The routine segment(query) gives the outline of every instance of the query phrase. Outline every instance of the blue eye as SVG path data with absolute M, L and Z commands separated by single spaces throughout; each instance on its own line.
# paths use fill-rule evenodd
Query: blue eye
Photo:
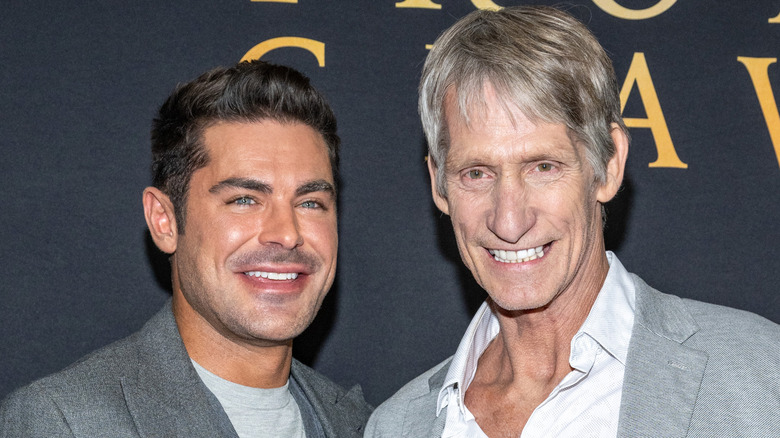
M 306 208 L 318 208 L 321 206 L 315 201 L 303 201 L 305 202 L 301 203 L 301 207 Z
M 252 198 L 248 197 L 240 197 L 233 200 L 232 203 L 239 205 L 251 205 L 255 203 L 255 202 Z

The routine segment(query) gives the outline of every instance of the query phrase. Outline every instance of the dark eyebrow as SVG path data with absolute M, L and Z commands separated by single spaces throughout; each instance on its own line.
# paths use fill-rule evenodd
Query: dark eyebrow
M 216 184 L 209 189 L 209 192 L 215 194 L 227 188 L 238 188 L 269 194 L 273 192 L 272 187 L 268 184 L 259 180 L 248 178 L 228 178 Z M 318 192 L 325 192 L 335 197 L 335 188 L 333 184 L 325 180 L 314 180 L 305 183 L 298 187 L 296 191 L 296 196 L 300 196 L 311 193 Z
M 227 188 L 239 188 L 268 194 L 272 193 L 272 189 L 270 185 L 262 181 L 248 178 L 228 178 L 228 179 L 221 181 L 210 188 L 208 192 L 215 194 Z
M 308 181 L 297 188 L 296 192 L 296 196 L 300 196 L 316 192 L 327 192 L 330 196 L 335 197 L 335 188 L 333 184 L 325 180 L 321 180 Z

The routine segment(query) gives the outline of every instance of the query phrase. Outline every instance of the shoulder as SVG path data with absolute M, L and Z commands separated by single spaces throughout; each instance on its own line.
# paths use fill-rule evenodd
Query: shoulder
M 52 394 L 80 392 L 89 392 L 101 388 L 106 382 L 139 366 L 137 356 L 137 333 L 92 352 L 60 371 L 35 381 L 31 384 L 18 390 L 16 394 L 39 393 L 48 393 Z
M 365 400 L 360 385 L 355 385 L 348 390 L 337 384 L 322 374 L 294 359 L 291 365 L 291 375 L 299 386 L 314 409 L 326 429 L 339 436 L 347 436 L 361 430 L 365 424 L 373 408 Z
M 696 404 L 699 414 L 696 418 L 710 419 L 723 418 L 760 419 L 756 422 L 747 424 L 763 424 L 770 413 L 773 417 L 780 407 L 780 325 L 750 312 L 661 293 L 637 280 L 637 310 L 634 331 L 640 326 L 653 336 L 636 337 L 632 334 L 632 340 L 641 339 L 645 342 L 653 339 L 671 341 L 661 344 L 670 351 L 691 352 L 703 357 L 705 362 Z M 629 347 L 637 351 L 647 351 L 651 346 L 637 343 Z M 661 354 L 662 350 L 655 348 L 656 354 Z M 675 350 L 677 344 L 684 350 Z
M 29 432 L 33 436 L 61 436 L 53 430 L 67 430 L 74 426 L 73 421 L 79 422 L 88 418 L 98 418 L 104 414 L 109 417 L 118 417 L 115 413 L 127 411 L 121 380 L 126 377 L 135 378 L 142 369 L 150 367 L 147 348 L 151 338 L 157 338 L 161 343 L 165 337 L 159 335 L 156 322 L 166 313 L 162 310 L 140 330 L 127 337 L 95 351 L 83 357 L 63 370 L 37 380 L 15 391 L 4 400 L 0 409 L 0 437 L 15 436 L 9 430 L 41 431 L 37 433 Z
M 355 385 L 348 390 L 334 382 L 324 375 L 294 359 L 291 366 L 291 374 L 308 395 L 312 392 L 323 398 L 332 398 L 343 401 L 347 401 L 354 404 L 356 408 L 367 409 L 369 413 L 372 408 L 365 402 L 360 385 Z
M 142 328 L 128 336 L 90 353 L 60 371 L 36 381 L 28 387 L 30 392 L 36 390 L 53 394 L 92 393 L 104 389 L 106 385 L 124 376 L 130 375 L 135 376 L 138 370 L 150 367 L 149 360 L 159 357 L 157 353 L 184 348 L 173 344 L 177 341 L 181 343 L 169 303 L 155 315 L 146 322 Z M 27 393 L 26 388 L 22 388 L 21 393 Z
M 685 338 L 681 339 L 686 345 L 704 349 L 709 346 L 716 346 L 721 349 L 730 349 L 734 352 L 742 352 L 747 353 L 751 351 L 780 358 L 780 349 L 777 344 L 780 340 L 780 325 L 753 313 L 742 310 L 680 297 L 660 292 L 649 286 L 636 276 L 637 290 L 637 311 L 642 313 L 641 317 L 644 321 L 661 326 L 671 332 L 679 331 Z M 678 327 L 691 326 L 689 336 Z
M 452 357 L 450 357 L 430 369 L 407 383 L 377 409 L 377 411 L 384 410 L 397 404 L 426 395 L 432 392 L 438 393 L 448 370 Z M 441 379 L 436 379 L 432 387 L 431 382 L 433 376 L 441 376 Z
M 404 425 L 415 419 L 408 418 L 409 414 L 426 418 L 424 426 L 429 427 L 435 417 L 438 394 L 450 365 L 452 356 L 409 382 L 376 409 L 370 418 L 366 430 L 366 437 L 391 437 L 400 436 Z M 422 410 L 409 409 L 412 400 L 420 403 Z
M 696 322 L 698 329 L 684 344 L 707 352 L 712 366 L 719 366 L 733 370 L 735 367 L 744 366 L 744 372 L 749 373 L 751 369 L 755 373 L 780 379 L 780 325 L 758 315 L 742 310 L 686 299 L 681 300 Z
M 780 331 L 779 325 L 763 317 L 747 311 L 689 299 L 681 299 L 684 304 L 703 331 L 725 337 L 749 336 L 755 340 L 770 340 L 774 343 L 778 342 Z
M 124 403 L 121 386 L 118 377 L 132 367 L 132 363 L 137 360 L 133 354 L 133 340 L 128 338 L 96 351 L 83 358 L 61 371 L 40 379 L 15 391 L 5 399 L 0 407 L 0 437 L 27 436 L 72 436 L 69 418 L 73 419 L 73 413 L 106 411 L 118 403 Z
M 743 434 L 753 436 L 769 436 L 775 434 L 780 426 L 776 415 L 780 408 L 780 337 L 780 326 L 764 318 L 749 312 L 687 299 L 681 300 L 691 314 L 699 328 L 683 345 L 706 353 L 707 361 L 691 425 L 691 430 L 714 431 L 713 424 L 721 424 L 721 435 Z
M 61 411 L 39 382 L 34 383 L 16 391 L 7 397 L 0 406 L 0 437 L 4 438 L 33 436 L 38 437 L 64 437 L 73 436 L 69 427 Z

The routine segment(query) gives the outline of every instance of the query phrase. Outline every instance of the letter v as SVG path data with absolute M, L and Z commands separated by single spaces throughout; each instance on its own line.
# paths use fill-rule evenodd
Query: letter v
M 779 166 L 780 164 L 780 117 L 770 81 L 768 75 L 768 69 L 771 64 L 777 62 L 777 58 L 761 58 L 737 57 L 738 61 L 744 64 L 747 69 L 754 86 L 759 101 L 760 107 L 764 116 L 775 151 Z

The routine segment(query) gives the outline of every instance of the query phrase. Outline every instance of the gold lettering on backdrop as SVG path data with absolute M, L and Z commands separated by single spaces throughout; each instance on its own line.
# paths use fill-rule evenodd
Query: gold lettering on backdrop
M 593 3 L 606 12 L 619 18 L 630 20 L 641 20 L 651 18 L 659 15 L 669 9 L 678 0 L 661 0 L 653 6 L 643 9 L 630 9 L 620 5 L 614 0 L 593 0 Z
M 243 61 L 259 59 L 268 52 L 275 49 L 285 47 L 293 47 L 302 48 L 314 54 L 320 67 L 325 67 L 325 44 L 315 40 L 298 37 L 279 37 L 267 40 L 260 43 L 251 48 L 240 60 Z
M 474 5 L 479 9 L 484 10 L 498 10 L 502 9 L 502 7 L 496 4 L 491 0 L 471 0 Z
M 685 168 L 689 166 L 680 160 L 675 150 L 648 68 L 644 53 L 636 52 L 633 58 L 626 77 L 620 92 L 621 113 L 624 109 L 631 91 L 636 83 L 647 117 L 643 119 L 639 118 L 623 118 L 627 127 L 636 128 L 650 128 L 657 147 L 658 158 L 655 162 L 649 163 L 649 167 L 662 167 Z
M 780 23 L 780 14 L 777 15 L 777 16 L 768 20 L 768 23 Z
M 780 117 L 768 74 L 768 69 L 771 64 L 777 62 L 777 58 L 761 58 L 737 57 L 738 61 L 745 65 L 752 81 L 759 101 L 760 107 L 764 116 L 775 151 L 778 162 L 780 165 Z
M 440 9 L 443 7 L 439 4 L 434 3 L 430 0 L 406 0 L 402 2 L 395 3 L 395 8 L 411 8 L 434 9 Z

